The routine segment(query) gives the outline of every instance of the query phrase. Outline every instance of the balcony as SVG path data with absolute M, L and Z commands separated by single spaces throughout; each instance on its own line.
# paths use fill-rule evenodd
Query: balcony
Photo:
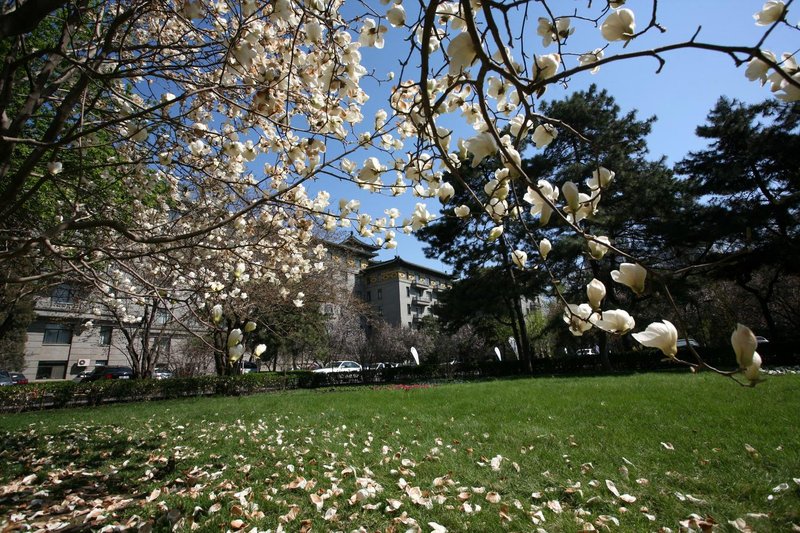
M 427 306 L 431 304 L 432 303 L 430 298 L 426 296 L 413 296 L 412 298 L 412 302 L 414 305 Z

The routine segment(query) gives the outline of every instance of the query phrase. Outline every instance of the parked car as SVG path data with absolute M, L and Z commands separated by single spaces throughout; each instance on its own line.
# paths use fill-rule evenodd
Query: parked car
M 10 386 L 14 384 L 14 382 L 9 372 L 5 371 L 0 371 L 0 386 Z
M 241 374 L 253 373 L 258 372 L 258 364 L 254 362 L 250 361 L 246 361 L 241 364 Z
M 73 381 L 78 383 L 82 382 L 85 378 L 92 374 L 92 370 L 84 370 L 79 373 L 73 378 Z
M 587 357 L 599 355 L 599 352 L 594 348 L 581 348 L 576 351 L 576 355 L 580 357 Z
M 103 366 L 101 367 L 97 367 L 87 376 L 81 382 L 90 382 L 99 380 L 114 379 L 133 379 L 133 371 L 130 367 L 122 366 Z
M 676 345 L 678 350 L 686 350 L 690 346 L 695 349 L 699 348 L 700 346 L 699 342 L 692 338 L 688 338 L 688 343 L 686 338 L 679 338 L 676 343 Z
M 153 372 L 153 378 L 158 380 L 169 379 L 175 376 L 168 368 L 163 367 L 159 367 L 161 368 L 156 368 Z
M 359 363 L 352 361 L 335 361 L 330 363 L 325 367 L 314 370 L 313 373 L 331 373 L 354 372 L 358 372 L 362 371 L 362 367 Z
M 10 377 L 15 385 L 24 385 L 29 383 L 29 381 L 25 375 L 21 373 L 17 372 L 9 372 Z

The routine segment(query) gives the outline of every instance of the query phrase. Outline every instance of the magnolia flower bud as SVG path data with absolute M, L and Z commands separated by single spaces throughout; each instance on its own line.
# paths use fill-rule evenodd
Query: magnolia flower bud
M 454 196 L 455 190 L 453 186 L 448 182 L 444 182 L 438 189 L 438 196 L 441 202 L 445 203 Z
M 602 259 L 609 249 L 606 245 L 611 243 L 607 236 L 595 236 L 592 240 L 588 240 L 588 247 L 592 258 L 598 260 Z
M 542 258 L 546 260 L 547 257 L 552 248 L 551 242 L 548 239 L 544 238 L 539 242 L 539 251 Z
M 561 191 L 569 209 L 572 213 L 576 213 L 579 209 L 580 205 L 580 201 L 579 192 L 576 184 L 572 181 L 568 181 L 562 186 Z
M 256 329 L 257 325 L 254 321 L 248 321 L 245 326 L 244 328 L 244 332 L 247 333 L 254 331 Z
M 632 335 L 634 339 L 644 346 L 657 348 L 669 358 L 674 358 L 677 353 L 677 343 L 678 335 L 677 330 L 673 324 L 666 320 L 659 322 L 655 322 L 650 324 L 645 331 L 638 333 Z
M 586 286 L 587 297 L 592 308 L 596 310 L 600 309 L 602 301 L 606 294 L 606 289 L 604 285 L 600 280 L 594 279 Z
M 498 226 L 496 226 L 491 229 L 488 236 L 487 241 L 491 242 L 499 238 L 502 234 L 504 229 L 502 225 Z
M 220 304 L 216 304 L 216 305 L 212 307 L 212 318 L 215 323 L 219 323 L 222 318 L 223 312 L 222 305 Z
M 243 337 L 243 333 L 242 333 L 241 329 L 237 328 L 232 330 L 229 334 L 227 343 L 228 347 L 234 346 L 240 343 Z
M 257 345 L 253 352 L 256 357 L 259 357 L 265 352 L 266 348 L 265 344 L 261 344 Z
M 511 255 L 512 261 L 518 268 L 524 269 L 527 261 L 527 253 L 522 250 L 515 250 Z
M 639 296 L 644 292 L 647 270 L 643 267 L 637 264 L 629 263 L 622 263 L 618 270 L 612 270 L 611 275 L 613 281 L 627 286 Z
M 740 369 L 745 369 L 751 365 L 753 361 L 755 351 L 757 347 L 757 339 L 751 330 L 747 327 L 741 324 L 737 324 L 737 327 L 731 335 L 731 343 L 736 355 L 736 359 Z
M 244 348 L 242 344 L 237 344 L 228 348 L 229 361 L 233 363 L 239 360 L 242 356 L 244 352 Z

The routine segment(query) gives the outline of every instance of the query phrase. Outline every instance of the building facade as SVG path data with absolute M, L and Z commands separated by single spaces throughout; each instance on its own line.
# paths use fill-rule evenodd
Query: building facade
M 434 316 L 433 309 L 443 291 L 450 287 L 451 279 L 447 274 L 434 269 L 412 263 L 397 257 L 388 261 L 374 262 L 361 271 L 364 298 L 386 322 L 396 326 L 409 327 L 418 326 L 424 317 Z

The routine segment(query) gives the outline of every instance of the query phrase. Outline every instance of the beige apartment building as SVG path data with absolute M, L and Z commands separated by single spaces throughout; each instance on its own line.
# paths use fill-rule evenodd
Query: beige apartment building
M 106 317 L 96 315 L 86 308 L 88 299 L 76 289 L 66 283 L 35 299 L 35 310 L 37 317 L 28 330 L 23 373 L 31 380 L 55 380 L 72 379 L 83 371 L 106 365 L 129 365 L 128 359 L 123 349 L 125 339 L 118 327 Z M 408 262 L 398 257 L 387 261 L 375 261 L 379 247 L 361 241 L 352 235 L 338 243 L 326 242 L 328 269 L 332 278 L 346 289 L 345 293 L 368 302 L 378 315 L 391 324 L 404 327 L 416 327 L 424 317 L 433 315 L 432 309 L 442 292 L 451 286 L 450 276 L 437 270 Z M 176 328 L 171 328 L 169 315 L 156 316 L 156 327 L 152 331 L 161 354 L 160 361 L 174 365 L 182 361 L 182 350 L 191 334 Z M 339 310 L 335 303 L 325 304 L 325 314 L 335 315 Z

